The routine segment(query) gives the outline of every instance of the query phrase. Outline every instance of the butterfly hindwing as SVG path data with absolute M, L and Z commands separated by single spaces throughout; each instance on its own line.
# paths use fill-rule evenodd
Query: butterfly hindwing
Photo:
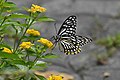
M 68 41 L 67 40 L 63 40 L 62 39 L 61 44 L 64 50 L 64 53 L 67 55 L 73 54 L 77 54 L 81 52 L 81 50 L 79 46 L 77 44 L 76 46 Z
M 86 44 L 87 44 L 87 43 L 92 41 L 90 38 L 77 35 L 73 35 L 75 36 L 72 36 L 68 39 L 63 40 L 61 41 L 61 45 L 62 45 L 64 49 L 64 53 L 68 55 L 71 54 L 77 54 L 81 52 L 81 51 L 80 47 Z
M 87 37 L 76 35 L 76 40 L 77 38 L 76 42 L 81 46 L 83 46 L 88 43 L 92 41 L 93 40 Z

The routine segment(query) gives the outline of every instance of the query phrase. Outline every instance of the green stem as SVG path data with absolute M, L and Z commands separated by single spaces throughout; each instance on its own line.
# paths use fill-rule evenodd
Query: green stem
M 24 58 L 24 60 L 26 60 L 28 53 Z
M 40 57 L 36 56 L 35 60 L 34 58 L 34 63 L 39 60 L 37 59 Z
M 5 16 L 1 24 L 0 23 L 0 27 L 1 27 L 3 23 L 4 23 L 7 18 Z
M 14 39 L 14 45 L 13 50 L 15 50 L 15 47 L 17 42 L 16 37 L 18 33 L 17 29 L 15 28 L 14 28 L 16 31 Z M 14 26 L 13 25 L 13 27 L 14 27 Z
M 31 69 L 38 60 L 39 58 L 37 55 L 33 62 L 35 63 L 28 68 Z
M 4 63 L 4 61 L 2 61 L 1 65 L 0 63 L 0 67 L 1 69 Z
M 2 42 L 4 37 L 3 33 L 0 37 L 0 45 Z
M 30 61 L 29 54 L 28 52 L 27 55 L 28 61 Z

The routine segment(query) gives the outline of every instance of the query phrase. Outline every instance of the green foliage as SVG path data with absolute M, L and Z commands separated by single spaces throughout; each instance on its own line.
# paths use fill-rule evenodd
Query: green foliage
M 37 20 L 41 22 L 46 21 L 56 21 L 54 19 L 44 16 L 42 17 L 41 17 Z
M 34 36 L 30 34 L 27 34 L 26 32 L 31 26 L 37 22 L 55 21 L 55 20 L 46 16 L 45 15 L 45 14 L 41 12 L 37 12 L 33 13 L 28 11 L 27 10 L 28 14 L 18 13 L 16 12 L 19 11 L 19 10 L 13 2 L 9 2 L 6 0 L 0 0 L 0 76 L 6 75 L 9 75 L 6 77 L 4 76 L 4 79 L 9 80 L 7 79 L 18 80 L 45 80 L 47 79 L 42 76 L 35 75 L 34 72 L 36 70 L 41 70 L 47 67 L 47 63 L 42 61 L 42 60 L 50 58 L 57 58 L 57 56 L 51 53 L 47 53 L 46 50 L 47 52 L 48 47 L 44 45 L 37 42 L 38 39 L 43 38 L 40 36 Z M 35 45 L 30 46 L 30 48 L 21 48 L 20 45 L 23 42 L 30 42 Z M 8 50 L 8 52 L 5 52 L 4 49 L 7 48 Z M 43 15 L 45 16 L 42 16 Z
M 107 37 L 96 41 L 97 44 L 105 46 L 107 48 L 116 47 L 120 47 L 120 34 L 116 34 L 115 36 L 109 36 Z
M 97 55 L 97 59 L 98 61 L 102 61 L 103 62 L 103 60 L 107 60 L 108 58 L 113 56 L 115 53 L 118 47 L 119 49 L 120 45 L 120 34 L 117 34 L 113 36 L 109 36 L 105 38 L 97 40 L 96 43 L 96 44 L 104 46 L 106 49 L 106 53 Z M 104 64 L 105 63 L 103 63 L 103 64 Z

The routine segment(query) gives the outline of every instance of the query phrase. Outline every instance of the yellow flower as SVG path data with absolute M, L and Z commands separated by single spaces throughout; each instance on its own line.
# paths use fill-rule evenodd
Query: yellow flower
M 58 75 L 53 75 L 49 76 L 50 77 L 46 80 L 63 80 L 63 77 Z
M 36 30 L 32 29 L 29 29 L 25 32 L 28 34 L 35 36 L 40 36 L 40 32 Z
M 31 47 L 33 45 L 35 45 L 30 42 L 23 42 L 20 44 L 20 48 L 27 49 Z
M 46 39 L 42 38 L 39 38 L 41 39 L 36 41 L 39 42 L 44 45 L 45 45 L 49 48 L 53 47 L 53 43 L 50 41 Z
M 27 10 L 30 12 L 35 13 L 36 11 L 37 10 L 33 7 L 30 7 L 32 8 Z
M 34 13 L 38 11 L 39 12 L 46 12 L 46 8 L 33 4 L 32 3 L 32 7 L 29 9 L 27 10 L 30 12 Z
M 2 51 L 3 52 L 5 52 L 11 54 L 13 53 L 12 50 L 11 50 L 8 48 L 4 47 Z

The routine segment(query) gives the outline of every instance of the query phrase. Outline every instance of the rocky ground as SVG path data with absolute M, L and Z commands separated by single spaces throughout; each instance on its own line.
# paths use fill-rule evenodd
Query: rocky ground
M 49 70 L 54 70 L 68 73 L 74 76 L 75 78 L 75 80 L 120 80 L 120 53 L 119 49 L 114 53 L 117 53 L 110 58 L 109 57 L 107 64 L 103 65 L 97 65 L 96 62 L 96 57 L 93 55 L 94 53 L 99 54 L 104 52 L 105 50 L 106 49 L 102 46 L 96 45 L 95 42 L 96 39 L 99 39 L 108 35 L 113 35 L 119 32 L 120 28 L 120 20 L 118 19 L 114 19 L 114 18 L 120 11 L 120 1 L 118 0 L 18 0 L 7 0 L 9 1 L 13 1 L 20 7 L 22 6 L 29 7 L 34 3 L 42 6 L 46 8 L 47 8 L 47 15 L 55 19 L 57 24 L 56 26 L 59 28 L 64 20 L 66 18 L 70 15 L 76 15 L 78 18 L 77 34 L 91 37 L 93 38 L 93 42 L 83 47 L 81 53 L 77 55 L 67 56 L 63 53 L 58 50 L 58 46 L 54 51 L 55 53 L 59 53 L 61 58 L 48 61 L 53 63 L 53 65 L 52 66 L 47 69 Z M 43 23 L 39 25 L 37 23 L 36 26 L 40 26 L 39 29 L 42 34 L 42 36 L 46 36 L 44 37 L 49 38 L 54 35 L 55 35 L 54 23 Z M 97 27 L 97 22 L 98 22 L 102 25 L 101 27 Z M 108 78 L 104 78 L 106 72 L 109 77 Z

